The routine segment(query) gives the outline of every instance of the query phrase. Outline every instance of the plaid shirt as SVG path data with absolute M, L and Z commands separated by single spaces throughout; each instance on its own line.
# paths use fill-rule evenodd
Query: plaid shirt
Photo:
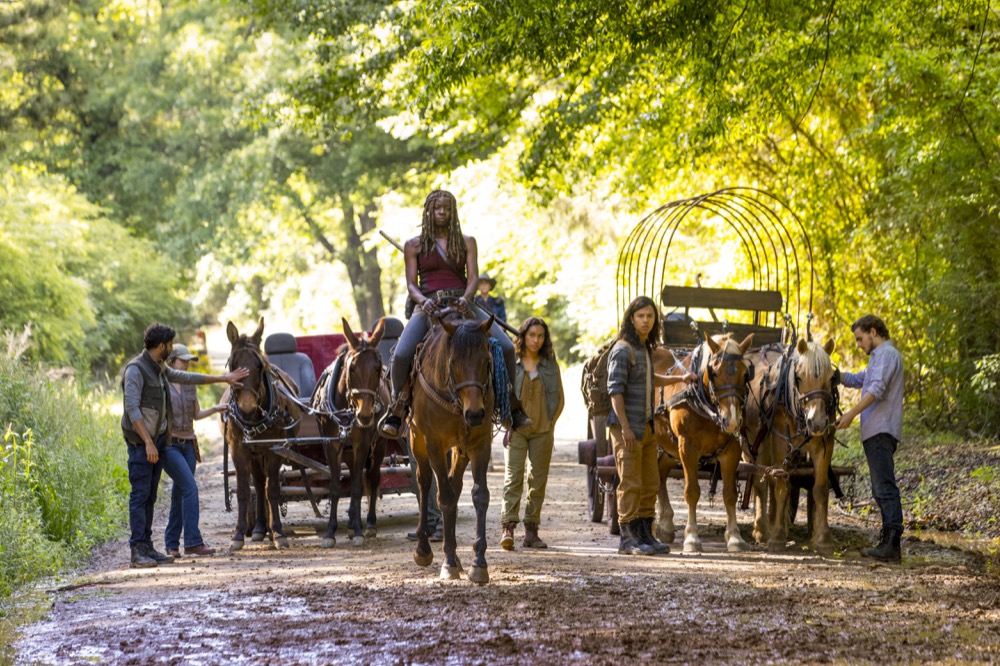
M 631 429 L 641 435 L 645 425 L 652 418 L 653 400 L 653 388 L 651 364 L 648 351 L 645 347 L 635 351 L 625 340 L 619 340 L 612 349 L 608 358 L 608 392 L 610 396 L 624 394 L 625 414 Z M 607 420 L 609 425 L 621 425 L 613 408 Z

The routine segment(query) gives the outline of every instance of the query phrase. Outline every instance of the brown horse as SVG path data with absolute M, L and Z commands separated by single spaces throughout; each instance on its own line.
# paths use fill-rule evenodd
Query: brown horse
M 232 349 L 227 364 L 229 368 L 243 367 L 249 371 L 240 388 L 228 389 L 223 398 L 229 405 L 224 432 L 230 449 L 236 474 L 237 522 L 230 546 L 231 550 L 238 550 L 244 546 L 244 534 L 251 534 L 254 541 L 262 541 L 269 530 L 276 548 L 288 548 L 288 542 L 283 533 L 279 510 L 281 458 L 270 450 L 268 445 L 254 445 L 255 440 L 285 439 L 296 436 L 302 412 L 292 396 L 297 395 L 297 388 L 289 377 L 270 364 L 260 346 L 264 325 L 262 317 L 254 333 L 249 336 L 240 334 L 232 321 L 227 324 L 227 332 Z M 256 506 L 250 507 L 250 478 L 254 483 Z M 252 532 L 246 531 L 252 523 Z
M 712 338 L 706 334 L 704 343 L 679 364 L 668 350 L 658 349 L 654 355 L 654 369 L 659 374 L 691 371 L 699 376 L 698 382 L 691 384 L 675 384 L 663 388 L 666 409 L 658 409 L 653 425 L 659 445 L 668 454 L 660 457 L 661 486 L 659 494 L 660 512 L 657 534 L 670 543 L 674 537 L 673 513 L 665 487 L 666 476 L 679 459 L 683 467 L 688 518 L 685 530 L 684 552 L 691 553 L 703 551 L 698 532 L 696 509 L 700 496 L 699 469 L 701 461 L 715 459 L 720 466 L 724 501 L 727 513 L 726 541 L 729 552 L 745 550 L 747 546 L 740 533 L 736 520 L 736 475 L 741 456 L 740 435 L 751 367 L 744 356 L 752 341 L 752 333 L 740 344 L 729 334 Z
M 378 435 L 376 425 L 389 400 L 388 387 L 382 377 L 382 359 L 378 349 L 384 330 L 384 319 L 380 319 L 372 332 L 358 340 L 346 320 L 342 319 L 343 332 L 347 342 L 338 350 L 336 359 L 324 372 L 313 393 L 311 404 L 316 413 L 320 435 L 328 440 L 323 445 L 327 463 L 331 471 L 329 486 L 330 514 L 326 533 L 322 543 L 322 548 L 331 548 L 336 544 L 337 508 L 341 487 L 340 479 L 341 459 L 345 453 L 350 472 L 351 488 L 348 521 L 353 546 L 364 546 L 366 536 L 376 536 L 376 500 L 381 479 L 381 466 L 385 451 L 385 441 Z M 361 500 L 367 480 L 368 494 L 367 528 L 362 531 Z
M 782 551 L 787 543 L 789 524 L 789 481 L 787 473 L 801 455 L 807 452 L 813 463 L 815 482 L 813 487 L 812 544 L 815 550 L 825 556 L 833 553 L 833 543 L 827 516 L 830 485 L 828 474 L 833 450 L 837 403 L 834 375 L 835 369 L 829 356 L 835 344 L 831 339 L 824 346 L 800 338 L 795 348 L 786 350 L 778 346 L 768 346 L 750 356 L 756 367 L 756 376 L 751 386 L 751 396 L 747 410 L 747 430 L 752 452 L 756 451 L 756 463 L 779 470 L 779 474 L 767 474 L 756 480 L 753 487 L 756 502 L 754 536 L 759 543 L 766 542 L 769 551 Z
M 416 461 L 420 513 L 417 531 L 418 541 L 414 558 L 419 566 L 428 566 L 434 560 L 427 534 L 427 503 L 432 471 L 437 481 L 438 501 L 442 513 L 445 559 L 440 578 L 458 579 L 463 569 L 457 556 L 455 530 L 458 498 L 461 494 L 464 472 L 471 461 L 473 476 L 472 496 L 477 518 L 474 565 L 468 579 L 482 585 L 489 581 L 486 558 L 486 517 L 489 501 L 487 474 L 491 453 L 494 394 L 492 383 L 492 357 L 488 334 L 495 320 L 492 316 L 482 323 L 467 321 L 455 322 L 444 320 L 430 332 L 416 360 L 412 374 L 411 452 Z

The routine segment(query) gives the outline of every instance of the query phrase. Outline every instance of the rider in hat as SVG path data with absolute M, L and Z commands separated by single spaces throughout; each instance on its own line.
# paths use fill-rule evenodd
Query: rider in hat
M 498 320 L 507 322 L 507 315 L 505 305 L 503 299 L 499 297 L 491 296 L 490 291 L 494 289 L 496 285 L 496 280 L 486 273 L 480 273 L 478 277 L 478 292 L 474 297 L 476 304 L 480 306 L 485 312 L 494 314 Z

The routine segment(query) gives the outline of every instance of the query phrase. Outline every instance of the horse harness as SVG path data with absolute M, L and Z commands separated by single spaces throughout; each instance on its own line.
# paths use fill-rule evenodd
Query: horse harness
M 280 392 L 298 404 L 298 400 L 291 396 L 293 392 L 281 375 L 276 373 L 257 350 L 251 348 L 247 350 L 260 361 L 262 373 L 262 385 L 256 392 L 258 400 L 257 410 L 262 414 L 258 420 L 250 420 L 243 415 L 238 406 L 237 390 L 231 391 L 227 407 L 226 420 L 231 419 L 239 425 L 244 434 L 244 442 L 250 441 L 255 437 L 272 428 L 281 420 L 288 424 L 277 426 L 284 430 L 291 430 L 299 424 L 301 418 L 294 419 L 288 410 L 279 405 L 275 392 Z M 261 408 L 262 401 L 261 390 L 268 405 L 266 410 Z M 232 358 L 226 364 L 231 370 Z
M 326 388 L 322 406 L 319 410 L 310 408 L 311 412 L 325 416 L 333 420 L 338 426 L 339 434 L 335 439 L 342 442 L 349 437 L 353 428 L 357 423 L 357 412 L 352 398 L 363 395 L 371 395 L 374 402 L 374 413 L 381 413 L 385 407 L 381 400 L 380 391 L 364 388 L 355 388 L 351 386 L 351 367 L 363 353 L 375 353 L 380 369 L 383 361 L 380 353 L 376 347 L 367 347 L 358 351 L 350 351 L 338 357 L 332 367 L 325 369 L 316 385 Z M 334 392 L 341 378 L 346 372 L 346 386 L 345 395 L 348 399 L 348 406 L 342 409 L 336 408 L 334 402 Z
M 760 350 L 765 364 L 760 404 L 762 417 L 760 430 L 749 452 L 752 460 L 756 461 L 760 446 L 770 432 L 789 444 L 789 450 L 780 469 L 788 470 L 793 460 L 812 437 L 808 432 L 803 406 L 815 399 L 823 399 L 830 421 L 835 421 L 839 410 L 839 396 L 840 370 L 835 368 L 830 390 L 818 389 L 801 394 L 798 390 L 798 377 L 794 367 L 795 358 L 793 341 L 786 349 L 779 344 L 765 346 Z M 785 432 L 775 429 L 773 425 L 779 406 L 794 418 L 796 431 L 792 433 L 786 425 Z M 781 351 L 779 366 L 774 383 L 770 381 L 772 364 L 768 361 L 767 352 Z
M 458 396 L 458 391 L 467 387 L 473 387 L 479 389 L 485 397 L 487 391 L 487 387 L 492 385 L 492 378 L 494 370 L 491 355 L 490 357 L 489 374 L 485 383 L 472 380 L 456 383 L 453 371 L 453 365 L 449 355 L 449 367 L 447 393 L 443 393 L 431 384 L 423 372 L 422 364 L 424 347 L 423 341 L 419 347 L 415 356 L 415 366 L 414 371 L 421 386 L 433 402 L 450 413 L 458 416 L 462 416 L 462 403 Z
M 708 392 L 706 392 L 703 382 L 699 381 L 690 385 L 676 394 L 667 401 L 657 406 L 656 413 L 669 413 L 669 410 L 683 404 L 700 416 L 713 422 L 720 430 L 725 429 L 719 409 L 721 399 L 735 396 L 741 404 L 745 403 L 748 392 L 748 385 L 728 384 L 718 387 L 713 384 L 714 374 L 709 366 Z M 732 374 L 736 373 L 735 362 L 745 361 L 743 354 L 722 353 L 711 355 L 709 361 L 713 358 L 720 358 L 728 364 L 727 370 Z M 700 367 L 705 348 L 699 345 L 691 355 L 690 369 Z M 677 438 L 672 429 L 667 429 L 671 437 L 676 443 Z M 726 446 L 724 444 L 708 458 L 713 458 Z M 752 379 L 753 366 L 749 365 L 750 373 L 747 380 Z M 741 432 L 740 438 L 742 444 L 746 441 Z

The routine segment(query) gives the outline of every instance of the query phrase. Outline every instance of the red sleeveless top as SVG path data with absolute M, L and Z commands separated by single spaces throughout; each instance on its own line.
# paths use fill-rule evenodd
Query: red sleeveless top
M 465 289 L 467 285 L 466 270 L 465 264 L 458 266 L 448 261 L 436 250 L 417 254 L 418 284 L 422 293 L 427 294 L 440 290 L 451 289 Z

